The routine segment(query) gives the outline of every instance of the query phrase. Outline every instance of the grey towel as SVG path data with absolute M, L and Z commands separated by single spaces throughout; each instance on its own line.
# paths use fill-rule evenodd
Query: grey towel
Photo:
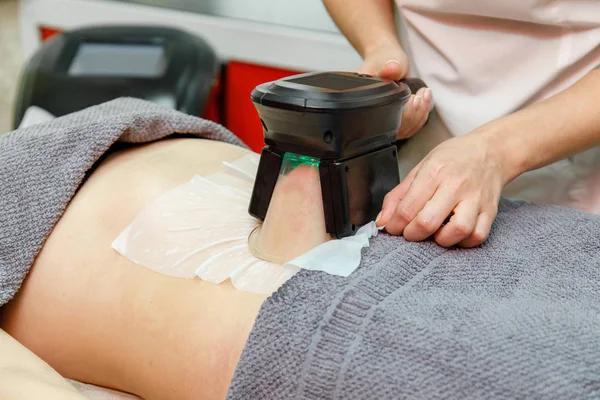
M 346 279 L 318 272 L 302 271 L 267 300 L 262 307 L 231 384 L 227 399 L 600 399 L 600 217 L 558 207 L 503 202 L 489 239 L 481 248 L 444 250 L 433 243 L 409 243 L 398 237 L 379 235 L 365 253 L 360 268 Z
M 315 272 L 302 271 L 264 303 L 227 395 L 231 399 L 366 399 L 558 398 L 600 398 L 600 217 L 561 208 L 504 203 L 489 240 L 482 248 L 467 250 L 444 250 L 431 243 L 406 243 L 402 238 L 380 235 L 367 250 L 360 268 L 346 279 Z M 120 99 L 48 123 L 0 135 L 0 306 L 14 296 L 48 235 L 89 171 L 115 142 L 141 143 L 156 140 L 175 133 L 188 134 L 241 144 L 231 133 L 218 125 L 138 100 Z
M 242 145 L 241 141 L 226 129 L 214 123 L 177 112 L 145 101 L 123 98 L 97 106 L 39 125 L 21 129 L 0 136 L 0 307 L 9 301 L 19 289 L 41 247 L 89 171 L 115 142 L 138 143 L 154 141 L 173 134 L 187 134 Z

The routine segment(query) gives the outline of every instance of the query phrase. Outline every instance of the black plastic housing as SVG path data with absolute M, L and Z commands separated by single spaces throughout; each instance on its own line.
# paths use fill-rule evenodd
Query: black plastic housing
M 249 210 L 252 216 L 264 221 L 280 169 L 284 154 L 288 152 L 320 158 L 319 170 L 327 231 L 334 237 L 341 238 L 351 235 L 363 225 L 375 219 L 381 208 L 384 196 L 400 182 L 397 160 L 396 134 L 401 124 L 402 108 L 411 95 L 411 89 L 407 84 L 349 72 L 320 72 L 293 76 L 260 85 L 253 90 L 251 97 L 262 122 L 266 146 L 262 152 Z M 413 91 L 426 85 L 420 80 L 412 80 Z
M 401 109 L 411 93 L 409 88 L 404 84 L 357 74 L 340 72 L 326 72 L 297 75 L 277 81 L 260 85 L 252 91 L 251 97 L 263 124 L 265 141 L 267 145 L 282 152 L 291 152 L 319 158 L 335 158 L 350 157 L 394 142 L 401 118 Z
M 45 42 L 26 65 L 22 73 L 18 89 L 13 123 L 15 128 L 20 124 L 26 110 L 31 106 L 37 106 L 58 117 L 98 104 L 122 97 L 134 97 L 171 106 L 184 113 L 197 116 L 202 115 L 209 93 L 213 86 L 220 67 L 214 50 L 201 38 L 176 29 L 162 27 L 140 26 L 101 26 L 74 30 L 60 34 Z M 154 45 L 162 46 L 167 63 L 163 76 L 151 77 L 121 76 L 74 76 L 69 73 L 69 69 L 80 47 L 85 44 L 113 44 Z
M 396 147 L 392 145 L 387 147 L 358 156 L 344 161 L 334 162 L 322 162 L 319 166 L 326 226 L 328 233 L 338 238 L 349 236 L 362 226 L 375 220 L 381 209 L 385 195 L 392 189 L 399 184 L 400 180 L 397 159 Z
M 278 152 L 273 150 L 268 147 L 264 147 L 261 153 L 257 174 L 255 179 L 254 188 L 251 197 L 249 209 L 249 214 L 254 217 L 261 220 L 265 218 L 274 189 L 279 176 L 279 173 L 283 159 L 283 153 Z

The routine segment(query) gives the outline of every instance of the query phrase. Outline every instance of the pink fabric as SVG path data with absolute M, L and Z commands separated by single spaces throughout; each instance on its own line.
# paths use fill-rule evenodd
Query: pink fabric
M 600 64 L 600 0 L 396 0 L 399 12 L 400 36 L 413 64 L 413 73 L 424 79 L 432 89 L 441 125 L 447 130 L 447 137 L 465 134 L 483 124 L 553 95 L 571 85 Z M 600 179 L 600 148 L 592 154 L 586 154 L 522 176 L 507 188 L 507 196 L 542 203 L 555 203 L 598 210 L 600 206 Z M 436 144 L 432 139 L 428 149 Z M 437 132 L 433 136 L 445 136 Z

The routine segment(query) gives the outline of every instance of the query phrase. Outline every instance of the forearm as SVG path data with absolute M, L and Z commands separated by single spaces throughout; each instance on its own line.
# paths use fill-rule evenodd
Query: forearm
M 600 144 L 600 107 L 598 100 L 600 93 L 600 70 L 594 70 L 570 87 L 554 96 L 489 124 L 475 131 L 474 135 L 480 132 L 484 135 L 488 135 L 493 144 L 492 148 L 497 149 L 503 153 L 505 176 L 507 183 L 521 174 L 550 164 Z
M 394 4 L 392 0 L 324 0 L 325 5 L 337 26 L 350 42 L 360 55 L 364 58 L 367 53 L 375 48 L 385 45 L 393 45 L 400 46 L 396 30 L 394 18 Z

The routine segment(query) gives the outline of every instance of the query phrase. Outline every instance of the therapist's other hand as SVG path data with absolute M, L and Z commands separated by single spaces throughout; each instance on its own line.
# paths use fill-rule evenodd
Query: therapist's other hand
M 399 45 L 394 44 L 392 45 L 382 45 L 366 53 L 364 59 L 363 63 L 357 72 L 392 80 L 397 81 L 408 76 L 410 66 L 408 58 L 406 54 Z M 401 126 L 397 134 L 397 140 L 410 138 L 424 125 L 433 107 L 433 98 L 431 89 L 423 88 L 413 94 L 403 108 Z
M 447 247 L 457 245 L 461 247 L 474 247 L 484 242 L 487 238 L 496 215 L 501 192 L 506 183 L 503 160 L 499 153 L 494 148 L 493 142 L 485 135 L 474 132 L 468 135 L 453 138 L 442 143 L 429 153 L 408 175 L 404 180 L 385 197 L 381 215 L 377 222 L 377 226 L 384 226 L 388 233 L 394 235 L 402 235 L 409 241 L 422 241 L 432 236 L 440 246 Z

